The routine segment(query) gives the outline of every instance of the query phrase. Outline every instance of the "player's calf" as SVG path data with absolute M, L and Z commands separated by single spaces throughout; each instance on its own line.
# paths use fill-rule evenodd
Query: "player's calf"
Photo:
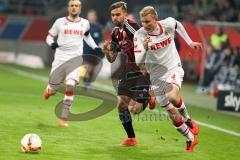
M 190 152 L 192 152 L 195 146 L 198 142 L 198 141 L 195 137 L 193 133 L 191 132 L 189 127 L 188 127 L 184 121 L 183 117 L 179 114 L 178 110 L 174 107 L 172 103 L 168 103 L 165 107 L 164 105 L 165 108 L 168 112 L 169 116 L 171 119 L 177 131 L 187 138 L 187 145 L 186 150 Z
M 181 97 L 180 96 L 177 104 L 175 104 L 175 105 L 179 112 L 183 117 L 185 122 L 189 128 L 191 132 L 195 135 L 197 135 L 199 132 L 199 128 L 197 124 L 191 119 L 187 109 L 184 102 L 183 101 Z

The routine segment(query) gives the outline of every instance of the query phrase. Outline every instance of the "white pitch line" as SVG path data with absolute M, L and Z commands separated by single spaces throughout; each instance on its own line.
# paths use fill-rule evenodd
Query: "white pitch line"
M 44 76 L 40 76 L 36 74 L 28 72 L 13 68 L 9 67 L 7 67 L 0 65 L 0 68 L 11 72 L 15 74 L 29 78 L 30 78 L 46 82 L 48 81 L 48 78 Z M 236 136 L 240 137 L 240 133 L 238 132 L 233 131 L 226 129 L 213 125 L 199 121 L 196 121 L 196 123 L 200 125 L 217 131 L 225 133 Z M 105 90 L 107 90 L 111 92 L 114 91 L 113 87 L 112 87 L 108 85 L 103 84 L 95 82 L 96 83 L 94 83 L 96 87 L 101 88 Z M 154 112 L 158 111 L 159 110 L 154 110 Z
M 198 125 L 202 126 L 215 130 L 226 133 L 232 135 L 240 137 L 240 133 L 226 129 L 213 125 L 205 123 L 200 121 L 194 120 Z M 155 109 L 153 110 L 149 110 L 149 111 L 157 113 L 159 113 L 159 110 Z
M 227 133 L 231 135 L 237 136 L 240 137 L 240 133 L 233 131 L 222 128 L 217 126 L 213 125 L 198 121 L 195 120 L 196 123 L 202 126 L 212 129 L 222 132 Z

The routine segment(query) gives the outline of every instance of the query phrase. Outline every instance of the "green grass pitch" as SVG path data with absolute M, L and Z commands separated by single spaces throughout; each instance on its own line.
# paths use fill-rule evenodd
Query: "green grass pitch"
M 100 117 L 87 121 L 70 122 L 70 126 L 66 128 L 58 126 L 56 117 L 54 111 L 56 104 L 62 99 L 63 95 L 59 94 L 52 97 L 47 101 L 43 100 L 42 94 L 47 82 L 24 76 L 18 75 L 14 69 L 20 69 L 27 72 L 47 77 L 49 70 L 42 70 L 30 69 L 13 65 L 0 64 L 0 160 L 94 160 L 98 159 L 105 160 L 191 160 L 236 160 L 240 159 L 240 137 L 222 132 L 202 126 L 200 126 L 199 143 L 193 153 L 187 153 L 184 151 L 185 145 L 185 138 L 180 135 L 174 128 L 162 110 L 158 108 L 158 110 L 161 114 L 147 110 L 140 115 L 133 118 L 135 130 L 140 144 L 136 147 L 125 148 L 118 145 L 126 136 L 120 123 L 116 109 Z M 240 133 L 240 117 L 227 115 L 199 107 L 189 106 L 192 117 L 196 120 Z M 23 135 L 29 133 L 36 133 L 42 138 L 43 142 L 42 150 L 37 154 L 29 154 L 23 153 L 20 149 L 20 141 Z M 93 109 L 102 103 L 102 100 L 91 97 L 77 95 L 72 110 L 73 113 L 85 112 Z M 106 105 L 116 106 L 113 102 L 109 101 Z M 208 102 L 202 102 L 199 106 L 203 105 Z

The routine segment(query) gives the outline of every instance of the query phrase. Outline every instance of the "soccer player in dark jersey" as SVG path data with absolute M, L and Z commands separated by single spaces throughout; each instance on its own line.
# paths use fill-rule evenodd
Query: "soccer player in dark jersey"
M 114 79 L 117 82 L 115 88 L 117 89 L 118 101 L 117 108 L 118 106 L 119 117 L 126 132 L 129 137 L 120 144 L 126 146 L 134 146 L 138 143 L 136 138 L 132 124 L 132 120 L 130 112 L 139 113 L 146 108 L 150 100 L 149 89 L 150 84 L 149 75 L 142 70 L 136 65 L 135 61 L 133 39 L 134 33 L 141 27 L 135 22 L 133 20 L 127 19 L 127 8 L 125 2 L 120 1 L 120 2 L 113 3 L 110 7 L 111 17 L 115 27 L 112 32 L 112 41 L 104 43 L 103 50 L 109 62 L 113 63 L 117 58 L 121 57 L 120 68 L 117 73 L 112 76 L 114 84 Z

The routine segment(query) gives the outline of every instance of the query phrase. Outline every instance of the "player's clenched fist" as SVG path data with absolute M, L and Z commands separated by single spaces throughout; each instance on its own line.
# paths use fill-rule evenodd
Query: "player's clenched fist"
M 150 37 L 146 37 L 143 41 L 143 45 L 146 51 L 148 50 L 148 44 L 150 40 Z
M 198 42 L 192 42 L 190 45 L 191 48 L 197 51 L 202 49 L 202 43 Z
M 105 54 L 109 54 L 110 48 L 110 42 L 109 41 L 105 41 L 103 45 L 103 51 Z
M 107 58 L 110 63 L 114 62 L 117 56 L 117 52 L 114 51 L 114 48 L 112 44 L 114 43 L 107 41 L 105 41 L 103 45 L 103 51 Z

